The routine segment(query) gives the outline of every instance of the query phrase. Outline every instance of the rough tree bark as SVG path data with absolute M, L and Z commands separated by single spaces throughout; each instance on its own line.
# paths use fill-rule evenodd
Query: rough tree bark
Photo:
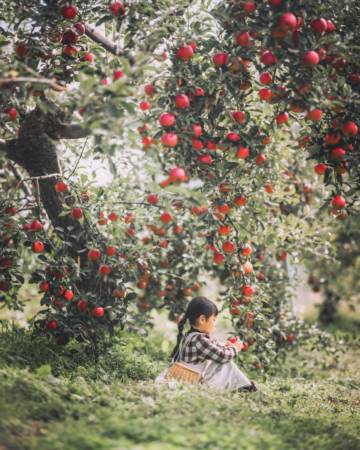
M 89 135 L 88 131 L 77 125 L 70 125 L 63 122 L 65 116 L 60 109 L 51 104 L 53 112 L 43 112 L 39 107 L 28 113 L 22 122 L 18 137 L 14 139 L 0 142 L 0 148 L 10 160 L 14 162 L 27 171 L 30 177 L 37 177 L 50 176 L 43 179 L 38 179 L 34 189 L 39 189 L 40 200 L 52 224 L 62 239 L 66 239 L 71 245 L 70 254 L 74 257 L 80 256 L 82 260 L 84 254 L 80 251 L 86 247 L 89 231 L 86 223 L 82 224 L 78 221 L 72 219 L 71 215 L 62 215 L 63 211 L 62 200 L 54 187 L 56 182 L 60 177 L 60 167 L 57 154 L 57 146 L 60 139 L 80 138 Z M 72 200 L 69 195 L 70 205 Z

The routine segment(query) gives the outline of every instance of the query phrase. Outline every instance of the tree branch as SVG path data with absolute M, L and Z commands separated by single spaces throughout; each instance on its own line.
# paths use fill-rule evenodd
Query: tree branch
M 9 149 L 9 146 L 7 141 L 0 139 L 0 152 L 8 153 Z
M 99 44 L 105 49 L 113 54 L 117 56 L 121 56 L 125 55 L 125 54 L 124 50 L 119 47 L 119 45 L 118 45 L 109 39 L 102 33 L 97 28 L 87 24 L 85 24 L 85 33 L 90 39 Z
M 60 92 L 64 91 L 67 87 L 59 84 L 54 80 L 49 79 L 45 78 L 29 77 L 10 77 L 8 78 L 0 78 L 0 89 L 5 86 L 13 84 L 29 83 L 46 84 L 50 86 L 53 90 Z
M 13 173 L 18 182 L 17 186 L 21 186 L 21 188 L 26 196 L 27 198 L 32 197 L 32 193 L 24 179 L 23 179 L 21 174 L 17 167 L 16 167 L 14 163 L 10 162 L 10 166 Z
M 86 137 L 90 135 L 91 131 L 88 129 L 84 128 L 77 124 L 73 124 L 65 125 L 67 124 L 62 124 L 56 131 L 56 137 L 59 139 L 77 139 Z

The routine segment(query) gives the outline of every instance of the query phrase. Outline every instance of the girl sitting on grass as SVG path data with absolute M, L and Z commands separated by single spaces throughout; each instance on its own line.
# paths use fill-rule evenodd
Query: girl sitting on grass
M 220 344 L 210 338 L 211 333 L 213 332 L 218 314 L 217 306 L 211 301 L 205 297 L 201 296 L 195 298 L 190 301 L 184 316 L 178 324 L 178 330 L 177 343 L 171 355 L 172 359 L 172 363 L 179 362 L 189 368 L 197 371 L 201 373 L 202 378 L 201 382 L 211 387 L 222 390 L 241 391 L 256 391 L 255 385 L 239 369 L 233 361 L 243 346 L 242 342 L 238 340 L 234 342 L 227 341 L 225 345 Z M 156 377 L 157 382 L 165 381 L 167 369 Z M 190 330 L 184 335 L 183 331 L 187 320 L 190 324 Z

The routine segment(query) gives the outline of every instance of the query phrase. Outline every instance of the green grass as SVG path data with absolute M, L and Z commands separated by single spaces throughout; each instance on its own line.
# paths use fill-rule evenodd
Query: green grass
M 110 356 L 99 357 L 96 370 L 90 355 L 82 357 L 76 346 L 60 349 L 31 344 L 26 333 L 9 331 L 0 335 L 0 444 L 1 450 L 170 450 L 174 449 L 271 450 L 360 450 L 359 424 L 360 420 L 360 349 L 355 341 L 346 342 L 346 350 L 336 359 L 322 353 L 304 352 L 291 356 L 275 375 L 260 380 L 252 374 L 259 388 L 258 392 L 249 394 L 218 393 L 205 388 L 183 386 L 161 387 L 154 384 L 153 378 L 164 366 L 165 353 L 160 350 L 162 337 L 154 336 L 146 342 L 131 335 L 117 342 Z

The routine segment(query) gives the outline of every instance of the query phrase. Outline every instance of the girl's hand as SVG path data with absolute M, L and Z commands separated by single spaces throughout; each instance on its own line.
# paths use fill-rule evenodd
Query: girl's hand
M 238 352 L 240 352 L 242 350 L 243 346 L 243 342 L 238 339 L 234 340 L 231 337 L 231 339 L 227 341 L 226 346 L 231 346 L 235 347 Z

